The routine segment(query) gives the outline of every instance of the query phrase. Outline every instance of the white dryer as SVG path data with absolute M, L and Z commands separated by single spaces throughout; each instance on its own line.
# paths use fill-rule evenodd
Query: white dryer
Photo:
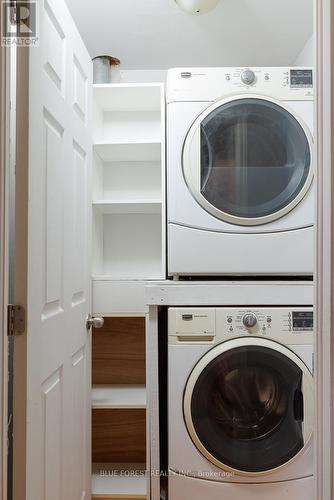
M 256 68 L 250 69 L 232 68 L 173 69 L 168 72 L 167 99 L 168 272 L 169 276 L 260 275 L 264 276 L 285 275 L 307 276 L 313 273 L 314 249 L 314 157 L 312 133 L 313 129 L 313 71 L 309 68 Z
M 265 500 L 299 499 L 314 500 L 313 461 L 312 443 L 314 399 L 313 373 L 313 307 L 264 307 L 170 308 L 168 315 L 168 384 L 169 496 L 170 500 L 189 499 L 194 500 L 232 498 L 236 500 L 250 499 Z

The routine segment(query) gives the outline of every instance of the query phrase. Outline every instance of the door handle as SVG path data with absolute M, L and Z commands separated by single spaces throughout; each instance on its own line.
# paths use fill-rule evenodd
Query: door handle
M 90 330 L 92 327 L 98 329 L 102 328 L 104 325 L 104 318 L 100 315 L 94 315 L 89 314 L 86 320 L 86 326 L 87 330 Z

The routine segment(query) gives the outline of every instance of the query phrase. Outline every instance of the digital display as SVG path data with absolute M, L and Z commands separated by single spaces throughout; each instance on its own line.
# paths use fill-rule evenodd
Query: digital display
M 312 88 L 313 86 L 313 74 L 312 70 L 308 69 L 302 70 L 297 69 L 299 70 L 290 70 L 290 87 L 293 88 Z
M 313 330 L 313 312 L 311 311 L 301 311 L 297 312 L 293 312 L 292 315 L 293 330 L 298 331 Z

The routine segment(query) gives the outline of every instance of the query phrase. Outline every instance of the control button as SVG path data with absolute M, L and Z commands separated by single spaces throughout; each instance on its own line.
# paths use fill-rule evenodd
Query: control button
M 271 317 L 267 317 L 267 322 L 270 323 L 272 322 L 272 318 Z
M 264 79 L 267 81 L 270 79 L 269 75 L 265 75 Z
M 227 320 L 228 323 L 232 323 L 233 320 L 232 317 L 228 317 Z
M 254 327 L 257 323 L 257 318 L 255 314 L 250 312 L 245 314 L 242 319 L 243 323 L 246 328 L 250 328 Z
M 248 85 L 252 85 L 255 81 L 255 74 L 252 70 L 248 69 L 247 69 L 243 71 L 241 75 L 241 80 L 244 84 Z
M 231 79 L 230 75 L 226 75 L 226 80 L 228 81 L 232 80 Z
M 233 328 L 231 325 L 229 328 L 230 333 L 231 332 L 233 332 Z

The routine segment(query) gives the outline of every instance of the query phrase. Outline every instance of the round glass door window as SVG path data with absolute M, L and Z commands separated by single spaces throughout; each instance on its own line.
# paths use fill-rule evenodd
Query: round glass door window
M 299 203 L 306 193 L 312 181 L 310 136 L 296 118 L 283 107 L 268 100 L 256 98 L 243 98 L 230 101 L 217 106 L 195 122 L 186 139 L 184 148 L 183 167 L 187 183 L 198 202 L 208 211 L 218 218 L 232 223 L 254 225 L 272 221 L 282 216 Z
M 192 440 L 202 454 L 218 466 L 247 473 L 260 473 L 275 469 L 288 462 L 302 450 L 308 438 L 303 431 L 307 418 L 304 414 L 305 404 L 313 404 L 304 402 L 303 378 L 306 371 L 310 380 L 311 375 L 305 366 L 305 372 L 290 358 L 276 350 L 261 346 L 249 345 L 228 350 L 212 359 L 195 379 L 190 376 L 191 394 L 188 387 L 185 392 L 184 407 L 185 421 Z

